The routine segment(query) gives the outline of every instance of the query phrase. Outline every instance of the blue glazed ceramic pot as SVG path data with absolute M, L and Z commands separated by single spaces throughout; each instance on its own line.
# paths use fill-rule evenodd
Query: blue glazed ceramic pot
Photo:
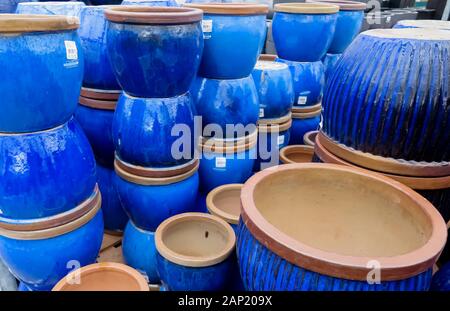
M 299 62 L 313 62 L 320 61 L 327 51 L 333 39 L 335 31 L 339 7 L 330 4 L 312 3 L 281 3 L 274 6 L 274 13 L 272 25 L 272 33 L 277 55 L 282 59 Z
M 202 117 L 202 123 L 204 128 L 209 125 L 214 124 L 220 127 L 222 132 L 220 136 L 229 138 L 238 137 L 243 133 L 227 133 L 227 126 L 241 124 L 245 127 L 249 125 L 256 125 L 259 114 L 259 103 L 258 94 L 252 76 L 241 79 L 229 80 L 222 80 L 202 78 L 197 78 L 191 89 L 196 108 L 197 114 Z M 210 133 L 203 133 L 206 136 Z
M 75 110 L 80 90 L 83 71 L 83 59 L 78 36 L 76 30 L 78 23 L 75 17 L 47 16 L 32 17 L 19 15 L 5 15 L 0 17 L 0 69 L 0 94 L 2 94 L 2 113 L 0 117 L 0 132 L 24 132 L 39 131 L 61 125 L 69 119 Z M 12 31 L 16 35 L 11 35 Z
M 133 5 L 152 6 L 178 6 L 177 2 L 174 0 L 123 0 L 121 4 L 122 5 Z
M 23 2 L 18 4 L 16 12 L 18 14 L 33 14 L 56 15 L 61 15 L 74 16 L 79 18 L 82 8 L 86 6 L 83 2 L 75 1 L 70 1 L 66 2 L 62 1 L 47 1 L 45 2 Z
M 169 98 L 136 98 L 123 93 L 119 99 L 113 121 L 112 133 L 117 155 L 124 161 L 133 164 L 147 167 L 160 168 L 182 165 L 192 160 L 194 147 L 192 143 L 194 134 L 194 107 L 189 93 L 180 96 Z M 174 153 L 177 143 L 185 143 L 182 147 L 176 149 L 180 153 Z M 179 126 L 180 132 L 176 131 Z
M 434 291 L 442 291 L 449 292 L 450 290 L 450 262 L 449 262 L 444 265 L 434 274 L 432 279 L 431 290 Z
M 186 213 L 169 218 L 160 225 L 155 233 L 156 248 L 158 252 L 157 259 L 157 267 L 162 283 L 168 290 L 179 291 L 214 291 L 227 289 L 232 275 L 232 264 L 233 258 L 232 253 L 235 247 L 235 234 L 230 225 L 218 217 L 202 213 Z
M 319 106 L 319 109 L 314 111 L 308 112 L 293 112 L 292 117 L 292 122 L 291 133 L 289 143 L 291 145 L 300 145 L 304 144 L 304 136 L 307 132 L 317 130 L 319 126 L 321 118 L 321 110 Z
M 186 8 L 166 7 L 162 9 L 157 7 L 131 7 L 123 6 L 105 10 L 105 15 L 108 20 L 107 27 L 107 40 L 108 54 L 117 79 L 123 90 L 133 96 L 151 98 L 162 98 L 178 96 L 187 92 L 197 72 L 203 47 L 203 42 L 201 24 L 202 14 L 201 10 Z
M 174 215 L 181 213 L 195 210 L 195 203 L 199 185 L 198 168 L 198 160 L 192 168 L 178 175 L 157 178 L 134 175 L 126 170 L 120 160 L 116 159 L 115 164 L 116 175 L 115 179 L 118 195 L 124 209 L 130 218 L 137 227 L 144 230 L 154 232 L 159 224 L 166 219 Z
M 83 81 L 83 85 L 90 88 L 108 90 L 119 90 L 120 88 L 115 76 L 108 57 L 106 39 L 107 23 L 104 14 L 105 9 L 109 6 L 86 6 L 81 9 L 80 26 L 78 32 L 81 42 L 85 61 Z
M 343 55 L 341 54 L 333 54 L 327 53 L 323 59 L 322 62 L 324 66 L 325 82 L 327 81 L 329 76 L 331 75 L 332 71 L 340 58 Z
M 207 3 L 203 4 L 195 3 L 189 3 L 184 5 L 186 6 L 203 10 L 204 14 L 202 24 L 205 42 L 199 73 L 200 76 L 215 79 L 238 79 L 246 77 L 250 75 L 261 51 L 264 45 L 264 41 L 266 36 L 266 15 L 268 12 L 268 5 L 244 3 L 235 3 L 231 4 L 225 3 Z
M 16 11 L 17 5 L 22 2 L 33 2 L 38 0 L 4 0 L 0 2 L 0 13 L 15 13 Z
M 46 131 L 23 134 L 0 134 L 0 158 L 2 159 L 1 170 L 2 181 L 0 185 L 0 204 L 2 212 L 0 223 L 20 223 L 53 216 L 71 210 L 91 196 L 96 182 L 95 169 L 95 162 L 91 147 L 81 128 L 75 120 L 71 120 L 63 125 Z
M 124 259 L 126 264 L 134 268 L 146 277 L 149 283 L 156 284 L 160 282 L 156 265 L 156 256 L 157 252 L 155 247 L 154 232 L 147 231 L 140 229 L 134 225 L 132 221 L 129 221 L 125 229 L 122 242 L 122 250 Z
M 256 64 L 253 70 L 252 75 L 258 93 L 259 101 L 259 119 L 276 119 L 284 116 L 289 113 L 294 101 L 294 92 L 292 78 L 288 65 L 271 61 L 259 60 Z
M 435 29 L 446 30 L 450 30 L 450 23 L 449 21 L 437 20 L 400 20 L 392 27 L 395 28 L 420 28 Z
M 102 242 L 103 234 L 103 220 L 99 200 L 97 205 L 78 219 L 64 225 L 40 231 L 16 231 L 0 229 L 0 256 L 10 270 L 23 284 L 24 288 L 31 290 L 51 290 L 55 284 L 72 270 L 95 262 Z
M 388 290 L 428 290 L 431 282 L 432 268 L 445 244 L 447 229 L 444 220 L 428 201 L 409 188 L 389 178 L 365 170 L 330 164 L 302 163 L 281 165 L 258 173 L 247 181 L 241 192 L 241 221 L 238 229 L 237 254 L 244 285 L 247 290 L 317 290 L 351 291 Z M 389 200 L 393 196 L 403 198 L 399 201 Z M 389 202 L 388 206 L 381 204 L 379 200 Z M 393 236 L 391 230 L 400 233 Z M 411 217 L 404 217 L 406 211 Z M 337 237 L 332 232 L 340 232 Z M 301 196 L 302 204 L 297 203 Z
M 450 160 L 450 112 L 447 108 L 449 85 L 448 81 L 449 59 L 446 55 L 450 52 L 450 41 L 447 31 L 426 29 L 374 29 L 359 35 L 342 56 L 329 79 L 323 101 L 323 130 L 328 137 L 351 148 L 376 155 L 398 159 L 433 162 L 446 161 Z M 401 70 L 406 66 L 411 69 L 407 71 Z

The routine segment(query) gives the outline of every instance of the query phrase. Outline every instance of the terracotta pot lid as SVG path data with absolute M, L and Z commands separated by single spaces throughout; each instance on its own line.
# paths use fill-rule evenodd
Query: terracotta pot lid
M 303 106 L 305 107 L 299 106 L 293 106 L 291 110 L 293 114 L 294 113 L 301 113 L 314 112 L 322 109 L 322 105 L 323 104 L 319 103 L 311 106 Z
M 430 202 L 408 187 L 382 175 L 359 169 L 330 164 L 300 163 L 275 166 L 255 174 L 245 183 L 241 193 L 242 210 L 241 215 L 243 223 L 260 243 L 282 258 L 293 264 L 318 273 L 345 279 L 366 281 L 368 275 L 373 269 L 370 264 L 375 260 L 380 266 L 381 281 L 399 280 L 415 276 L 431 268 L 439 256 L 445 244 L 447 236 L 447 227 L 442 217 Z M 360 201 L 366 195 L 369 201 L 362 212 L 361 207 L 343 199 L 347 197 Z M 316 189 L 317 193 L 310 193 L 309 203 L 293 199 L 312 189 Z M 316 228 L 305 225 L 313 215 L 323 218 Z M 398 230 L 394 238 L 385 244 L 391 230 Z M 327 234 L 327 230 L 338 230 L 342 229 L 339 235 Z M 389 206 L 376 203 L 376 198 L 389 203 Z M 379 224 L 386 226 L 385 231 L 379 231 Z M 304 217 L 300 219 L 299 212 L 304 211 Z M 333 215 L 337 207 L 341 211 Z M 390 222 L 393 216 L 398 221 Z M 285 221 L 281 226 L 280 219 Z M 316 188 L 323 184 L 323 188 Z
M 102 100 L 117 101 L 122 91 L 120 90 L 103 90 L 88 88 L 82 87 L 81 90 L 80 95 L 83 97 L 93 99 Z
M 155 233 L 155 242 L 158 253 L 163 257 L 169 261 L 183 266 L 194 267 L 205 267 L 217 264 L 228 258 L 235 248 L 236 237 L 232 228 L 228 223 L 216 216 L 203 213 L 185 213 L 171 217 L 167 219 L 159 225 Z
M 268 6 L 263 4 L 239 3 L 186 3 L 182 6 L 193 8 L 201 9 L 204 13 L 208 14 L 229 15 L 266 15 L 269 11 Z
M 450 41 L 450 34 L 445 30 L 434 29 L 420 28 L 397 28 L 393 29 L 372 29 L 361 33 L 360 35 L 370 36 L 389 39 L 408 39 L 415 40 L 438 41 Z
M 292 114 L 290 111 L 288 114 L 279 118 L 275 118 L 261 119 L 258 120 L 258 126 L 264 124 L 280 124 L 285 123 L 292 119 Z
M 321 109 L 318 110 L 309 112 L 293 112 L 292 115 L 292 119 L 303 119 L 310 118 L 318 116 L 322 115 L 321 114 Z
M 277 55 L 273 54 L 262 54 L 259 56 L 259 60 L 262 61 L 275 61 L 278 57 Z
M 53 287 L 52 291 L 149 291 L 149 287 L 144 277 L 136 270 L 124 264 L 111 262 L 101 262 L 82 267 L 69 273 L 67 276 L 62 279 Z
M 95 109 L 104 110 L 109 110 L 114 111 L 116 107 L 117 103 L 117 100 L 101 100 L 89 98 L 81 96 L 79 98 L 79 104 L 83 106 Z
M 201 10 L 193 8 L 173 7 L 158 7 L 136 6 L 117 6 L 117 7 L 106 9 L 105 14 L 106 19 L 113 22 L 122 23 L 151 24 L 186 24 L 198 22 L 202 21 L 203 13 Z
M 240 200 L 240 194 L 243 184 L 227 184 L 215 188 L 209 192 L 206 198 L 206 203 L 208 211 L 212 214 L 222 219 L 231 224 L 238 224 L 239 221 L 241 205 Z
M 77 17 L 60 15 L 48 15 L 10 14 L 0 14 L 0 33 L 16 33 L 39 32 L 49 32 L 65 30 L 76 30 L 79 26 L 79 20 Z
M 337 5 L 341 11 L 361 11 L 366 9 L 367 8 L 367 4 L 362 2 L 355 1 L 337 0 L 316 0 L 318 1 L 310 0 L 306 0 L 307 3 L 323 3 L 328 4 Z
M 371 154 L 356 150 L 334 141 L 321 131 L 318 135 L 323 146 L 332 153 L 345 161 L 350 162 L 361 167 L 376 171 L 397 175 L 411 176 L 416 177 L 429 177 L 450 176 L 450 162 L 424 162 L 410 161 L 399 159 L 389 158 Z
M 291 128 L 292 124 L 292 119 L 290 119 L 286 122 L 281 124 L 274 123 L 276 124 L 262 124 L 258 125 L 258 129 L 259 133 L 264 133 L 281 132 L 285 131 Z
M 319 131 L 315 130 L 317 131 L 311 131 L 307 132 L 304 134 L 303 139 L 305 145 L 314 146 L 315 144 L 316 137 L 319 132 Z
M 87 213 L 101 203 L 101 196 L 97 183 L 91 196 L 77 206 L 63 213 L 48 217 L 31 219 L 13 220 L 0 217 L 0 228 L 15 231 L 31 231 L 42 230 L 57 227 L 71 222 Z
M 256 145 L 258 136 L 258 132 L 257 127 L 252 133 L 246 136 L 235 139 L 223 139 L 217 138 L 201 137 L 199 142 L 199 146 L 200 150 L 207 152 L 222 153 L 235 153 L 244 151 L 248 150 L 252 148 Z
M 280 3 L 274 5 L 274 11 L 277 12 L 289 13 L 310 14 L 331 14 L 339 12 L 339 6 L 331 4 L 319 3 Z
M 291 145 L 283 147 L 280 151 L 280 160 L 283 164 L 296 163 L 307 163 L 312 162 L 314 151 L 314 147 L 306 145 Z
M 397 22 L 397 25 L 400 25 L 408 27 L 427 28 L 433 29 L 450 30 L 450 21 L 438 20 L 402 20 Z

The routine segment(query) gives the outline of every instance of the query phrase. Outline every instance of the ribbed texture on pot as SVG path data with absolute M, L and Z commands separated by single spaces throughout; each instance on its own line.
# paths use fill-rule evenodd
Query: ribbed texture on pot
M 237 249 L 237 254 L 240 268 L 240 272 L 246 289 L 252 291 L 294 291 L 292 290 L 305 291 L 313 290 L 316 291 L 417 291 L 428 290 L 431 280 L 432 274 L 432 270 L 430 269 L 414 277 L 397 281 L 389 281 L 371 285 L 363 281 L 354 281 L 332 277 L 313 272 L 299 267 L 292 264 L 275 254 L 258 242 L 251 234 L 241 220 L 238 228 Z
M 448 99 L 449 77 L 450 41 L 401 39 L 384 38 L 361 34 L 356 38 L 343 55 L 329 79 L 323 99 L 323 131 L 330 137 L 347 146 L 366 152 L 382 156 L 415 161 L 450 161 L 450 104 Z

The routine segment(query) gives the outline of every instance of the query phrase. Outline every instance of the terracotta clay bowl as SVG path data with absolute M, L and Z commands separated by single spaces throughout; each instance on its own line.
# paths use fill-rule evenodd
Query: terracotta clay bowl
M 313 146 L 314 148 L 316 137 L 319 131 L 310 131 L 306 133 L 305 133 L 303 137 L 304 143 L 306 145 Z
M 311 162 L 314 154 L 314 147 L 306 145 L 290 145 L 285 147 L 280 150 L 280 162 L 284 164 L 295 163 L 306 163 Z
M 226 184 L 218 187 L 209 192 L 206 198 L 206 203 L 208 211 L 212 214 L 224 220 L 234 227 L 238 224 L 239 221 L 241 205 L 240 200 L 240 195 L 243 184 Z

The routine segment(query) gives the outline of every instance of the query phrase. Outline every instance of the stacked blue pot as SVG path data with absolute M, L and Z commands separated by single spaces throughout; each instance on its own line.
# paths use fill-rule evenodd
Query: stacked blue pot
M 159 277 L 156 271 L 156 253 L 154 245 L 154 233 L 159 224 L 173 215 L 194 210 L 199 184 L 198 168 L 200 163 L 194 156 L 194 107 L 189 89 L 198 69 L 203 48 L 203 37 L 201 25 L 202 10 L 187 8 L 139 6 L 117 6 L 105 8 L 107 53 L 112 70 L 123 92 L 119 96 L 112 121 L 112 141 L 115 151 L 114 166 L 115 170 L 114 181 L 119 199 L 130 220 L 125 231 L 123 241 L 123 254 L 127 263 L 142 272 L 153 283 L 159 283 Z
M 74 16 L 80 18 L 81 10 L 86 5 L 82 2 L 76 1 L 65 2 L 59 1 L 50 1 L 46 2 L 24 2 L 18 3 L 16 11 L 17 14 L 33 14 L 56 15 L 61 15 Z
M 292 125 L 290 138 L 289 145 L 300 145 L 305 144 L 304 137 L 307 132 L 318 130 L 320 126 L 321 118 L 321 113 L 322 107 L 320 103 L 314 106 L 300 107 L 292 107 Z
M 80 90 L 83 71 L 83 56 L 77 32 L 79 24 L 77 17 L 34 15 L 5 15 L 0 17 L 0 66 L 2 67 L 0 89 L 4 100 L 1 108 L 0 129 L 0 147 L 2 175 L 0 186 L 0 203 L 2 210 L 0 221 L 0 257 L 24 288 L 31 290 L 50 290 L 56 282 L 77 266 L 93 263 L 98 255 L 103 233 L 103 221 L 100 209 L 101 197 L 96 181 L 95 160 L 89 143 L 79 124 L 72 116 L 75 111 Z

